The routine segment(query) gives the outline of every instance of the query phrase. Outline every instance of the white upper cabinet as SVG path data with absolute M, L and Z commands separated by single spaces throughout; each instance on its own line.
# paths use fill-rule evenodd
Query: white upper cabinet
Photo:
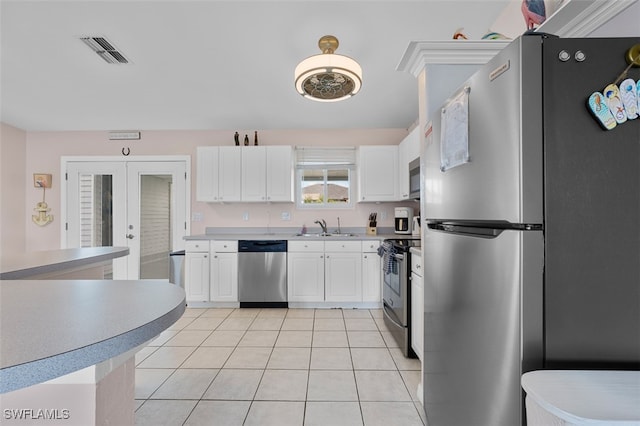
M 197 147 L 197 167 L 196 171 L 197 175 L 196 200 L 199 201 L 210 202 L 241 201 L 241 151 L 236 147 L 229 147 L 207 146 L 205 147 Z
M 266 146 L 248 146 L 242 148 L 242 201 L 266 201 L 266 187 L 265 183 L 266 165 Z
M 293 151 L 291 146 L 268 146 L 266 152 L 266 162 L 267 166 L 266 171 L 266 191 L 267 201 L 289 202 L 293 202 Z
M 401 200 L 405 200 L 409 199 L 409 163 L 420 156 L 420 144 L 419 127 L 416 127 L 411 131 L 399 145 L 398 154 L 399 167 L 398 174 L 399 198 Z
M 196 177 L 197 181 L 196 196 L 196 201 L 216 201 L 219 194 L 218 181 L 218 164 L 219 152 L 218 147 L 197 147 L 197 154 Z
M 398 192 L 398 145 L 384 145 L 382 146 L 360 146 L 358 150 L 358 184 L 359 190 L 358 201 L 364 202 L 395 201 L 399 199 Z
M 249 146 L 242 148 L 242 201 L 253 202 L 263 202 L 267 201 L 280 202 L 293 202 L 292 179 L 293 172 L 292 153 L 292 146 Z
M 234 146 L 219 147 L 219 170 L 218 174 L 219 180 L 218 186 L 219 190 L 219 201 L 228 202 L 237 201 L 241 201 L 241 150 Z

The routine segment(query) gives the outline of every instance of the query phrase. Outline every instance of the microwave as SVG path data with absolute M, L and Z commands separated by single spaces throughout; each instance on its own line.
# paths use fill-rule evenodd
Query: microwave
M 420 199 L 420 181 L 421 183 L 420 174 L 420 158 L 418 157 L 409 163 L 409 199 Z

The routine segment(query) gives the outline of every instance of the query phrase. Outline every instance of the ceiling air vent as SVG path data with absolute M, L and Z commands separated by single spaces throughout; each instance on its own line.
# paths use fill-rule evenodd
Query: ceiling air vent
M 106 38 L 98 36 L 88 36 L 84 37 L 80 37 L 80 39 L 104 60 L 108 63 L 113 64 L 125 64 L 129 63 L 128 59 L 120 52 Z

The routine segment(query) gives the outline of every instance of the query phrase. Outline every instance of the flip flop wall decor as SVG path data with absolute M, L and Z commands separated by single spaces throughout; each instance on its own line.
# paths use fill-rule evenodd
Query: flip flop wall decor
M 605 98 L 603 94 L 599 92 L 595 92 L 590 95 L 587 104 L 589 109 L 594 116 L 605 130 L 610 130 L 616 127 L 617 123 L 608 106 L 605 102 Z
M 638 118 L 638 104 L 637 85 L 634 80 L 629 78 L 621 82 L 619 88 L 622 101 L 628 119 L 632 120 Z
M 615 128 L 617 124 L 622 124 L 629 120 L 634 120 L 640 116 L 640 80 L 636 81 L 630 77 L 621 82 L 619 86 L 612 84 L 607 85 L 602 92 L 593 92 L 589 97 L 587 101 L 587 106 L 590 111 L 604 129 L 609 130 Z

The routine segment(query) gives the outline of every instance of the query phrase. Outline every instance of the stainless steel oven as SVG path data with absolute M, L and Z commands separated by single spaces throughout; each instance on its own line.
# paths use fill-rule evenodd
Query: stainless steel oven
M 409 248 L 420 246 L 420 239 L 386 239 L 381 246 L 383 277 L 383 299 L 384 321 L 403 353 L 407 357 L 416 357 L 411 345 L 410 333 L 411 329 L 410 319 L 411 315 L 410 308 L 411 304 L 410 283 L 409 278 L 411 261 Z

